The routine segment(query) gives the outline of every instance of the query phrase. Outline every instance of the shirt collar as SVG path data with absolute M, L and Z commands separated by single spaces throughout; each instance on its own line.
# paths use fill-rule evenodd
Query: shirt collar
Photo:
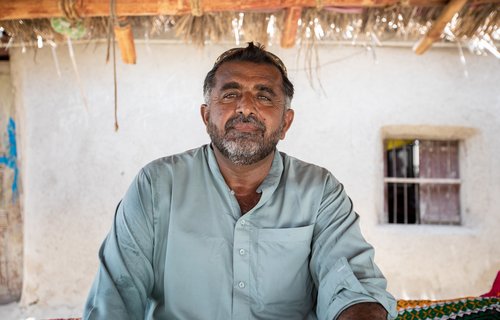
M 278 186 L 284 168 L 283 164 L 283 160 L 281 155 L 279 151 L 275 149 L 273 161 L 270 170 L 268 174 L 256 191 L 262 193 L 261 199 L 259 202 L 258 206 L 268 200 Z M 218 180 L 222 181 L 229 191 L 231 190 L 227 185 L 221 173 L 213 150 L 211 144 L 204 145 L 208 159 L 208 164 L 210 169 L 214 174 Z

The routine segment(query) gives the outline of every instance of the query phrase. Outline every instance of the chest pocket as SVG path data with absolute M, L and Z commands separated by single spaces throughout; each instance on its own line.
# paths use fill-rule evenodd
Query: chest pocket
M 258 229 L 256 247 L 257 251 L 256 274 L 255 273 L 257 295 L 261 298 L 261 302 L 266 305 L 270 304 L 276 307 L 281 304 L 288 307 L 307 308 L 307 305 L 311 304 L 313 286 L 309 270 L 309 259 L 311 248 L 311 242 L 314 225 L 302 227 L 296 228 L 272 229 Z

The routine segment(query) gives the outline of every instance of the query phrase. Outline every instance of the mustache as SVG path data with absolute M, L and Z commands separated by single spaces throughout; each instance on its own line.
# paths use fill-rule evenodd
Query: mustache
M 251 115 L 250 115 L 246 117 L 242 114 L 240 114 L 236 116 L 231 118 L 226 122 L 225 126 L 225 130 L 233 129 L 236 124 L 243 123 L 249 123 L 255 126 L 259 129 L 263 131 L 267 130 L 263 122 L 259 121 L 255 116 Z

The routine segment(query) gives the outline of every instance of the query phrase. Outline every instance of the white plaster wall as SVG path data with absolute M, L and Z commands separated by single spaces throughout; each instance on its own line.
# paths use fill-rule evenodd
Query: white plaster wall
M 297 92 L 293 104 L 296 113 L 295 121 L 280 149 L 299 158 L 327 167 L 344 183 L 362 219 L 364 233 L 377 249 L 376 260 L 389 280 L 389 289 L 397 298 L 445 298 L 476 295 L 486 292 L 500 266 L 500 249 L 498 242 L 500 196 L 500 120 L 499 61 L 491 57 L 478 57 L 466 54 L 469 77 L 465 77 L 456 49 L 434 49 L 422 56 L 413 55 L 410 48 L 377 48 L 377 63 L 365 49 L 330 45 L 319 49 L 321 68 L 318 74 L 325 92 L 311 88 L 296 49 L 270 48 L 285 60 Z M 21 118 L 21 166 L 24 190 L 25 250 L 24 286 L 22 305 L 32 305 L 33 314 L 41 316 L 76 316 L 83 304 L 97 267 L 97 250 L 110 226 L 115 207 L 139 168 L 155 158 L 193 148 L 209 141 L 199 115 L 202 81 L 218 54 L 231 46 L 216 45 L 200 49 L 185 44 L 137 44 L 138 64 L 133 66 L 118 63 L 119 131 L 113 131 L 113 87 L 112 64 L 105 65 L 105 44 L 76 45 L 75 51 L 82 87 L 88 101 L 88 109 L 84 107 L 66 47 L 56 48 L 62 76 L 57 75 L 51 51 L 47 48 L 23 54 L 18 50 L 12 51 L 11 64 Z M 461 149 L 463 226 L 399 226 L 383 224 L 383 168 L 381 128 L 386 125 L 450 125 L 477 128 L 477 133 L 464 142 Z

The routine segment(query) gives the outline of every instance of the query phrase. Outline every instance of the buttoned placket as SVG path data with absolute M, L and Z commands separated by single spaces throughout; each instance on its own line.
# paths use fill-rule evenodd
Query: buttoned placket
M 240 209 L 234 194 L 234 192 L 230 191 L 235 215 L 239 217 L 236 222 L 234 229 L 233 248 L 233 298 L 232 319 L 250 319 L 250 292 L 252 284 L 250 280 L 250 235 L 253 229 L 252 225 L 248 218 L 248 213 L 241 217 Z
M 277 187 L 281 173 L 283 168 L 280 154 L 276 153 L 270 173 L 266 178 L 262 185 L 256 191 L 262 193 L 260 202 L 242 217 L 239 205 L 234 192 L 226 185 L 227 198 L 230 202 L 231 214 L 235 220 L 234 228 L 233 247 L 233 272 L 232 315 L 232 319 L 251 319 L 251 314 L 250 307 L 251 297 L 256 291 L 255 284 L 252 280 L 251 264 L 255 259 L 255 252 L 251 252 L 251 239 L 254 239 L 258 228 L 252 221 L 252 217 L 260 207 L 262 207 Z M 210 165 L 218 175 L 221 182 L 226 184 L 219 170 L 214 154 L 209 151 Z

